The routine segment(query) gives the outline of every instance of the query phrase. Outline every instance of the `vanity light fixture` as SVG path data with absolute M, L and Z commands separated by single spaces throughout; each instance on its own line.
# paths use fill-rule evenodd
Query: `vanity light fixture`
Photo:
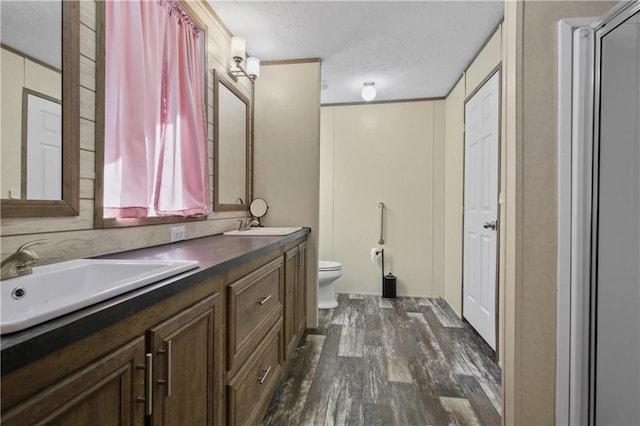
M 368 81 L 370 82 L 365 82 L 361 94 L 363 100 L 368 101 L 372 101 L 376 96 L 376 90 L 374 86 L 375 84 L 374 82 Z
M 260 67 L 260 60 L 255 57 L 248 57 L 245 62 L 246 52 L 246 42 L 244 38 L 237 36 L 233 36 L 231 39 L 231 54 L 233 61 L 230 65 L 228 73 L 234 81 L 238 81 L 238 77 L 246 77 L 250 79 L 252 83 L 259 77 Z M 243 61 L 246 65 L 246 69 L 243 65 Z

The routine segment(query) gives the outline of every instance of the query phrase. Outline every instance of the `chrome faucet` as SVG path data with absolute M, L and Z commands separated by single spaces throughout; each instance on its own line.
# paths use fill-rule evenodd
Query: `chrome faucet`
M 20 247 L 17 251 L 9 256 L 1 262 L 0 280 L 4 280 L 33 273 L 32 266 L 38 263 L 40 259 L 36 253 L 28 248 L 34 245 L 45 243 L 49 241 L 45 239 L 29 242 Z
M 242 231 L 250 229 L 252 227 L 256 227 L 260 226 L 259 222 L 255 219 L 251 217 L 250 217 L 246 219 L 246 222 L 241 219 L 238 219 L 239 224 L 238 229 L 238 231 Z

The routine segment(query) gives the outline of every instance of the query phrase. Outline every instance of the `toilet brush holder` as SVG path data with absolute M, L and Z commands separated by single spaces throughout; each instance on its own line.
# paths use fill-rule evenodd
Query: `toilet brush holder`
M 393 274 L 389 273 L 385 276 L 384 272 L 385 268 L 384 257 L 384 249 L 379 249 L 376 253 L 381 255 L 382 271 L 382 298 L 396 298 L 396 278 Z
M 383 277 L 383 291 L 382 298 L 396 298 L 396 276 L 390 273 Z

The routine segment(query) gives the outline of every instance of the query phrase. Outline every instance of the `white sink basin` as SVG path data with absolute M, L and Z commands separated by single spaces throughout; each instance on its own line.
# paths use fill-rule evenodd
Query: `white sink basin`
M 224 235 L 247 236 L 285 236 L 295 232 L 303 228 L 300 227 L 254 227 L 247 230 L 241 230 L 243 231 L 236 230 L 224 232 Z
M 0 334 L 4 334 L 19 331 L 57 317 L 105 300 L 197 267 L 198 261 L 174 261 L 99 259 L 80 259 L 33 268 L 32 274 L 7 280 L 0 282 L 1 310 Z

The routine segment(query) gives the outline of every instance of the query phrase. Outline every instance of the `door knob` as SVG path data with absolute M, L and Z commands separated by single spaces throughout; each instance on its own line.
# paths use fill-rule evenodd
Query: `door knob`
M 492 221 L 490 222 L 485 222 L 483 225 L 483 226 L 485 229 L 489 229 L 496 230 L 497 225 L 497 221 Z

